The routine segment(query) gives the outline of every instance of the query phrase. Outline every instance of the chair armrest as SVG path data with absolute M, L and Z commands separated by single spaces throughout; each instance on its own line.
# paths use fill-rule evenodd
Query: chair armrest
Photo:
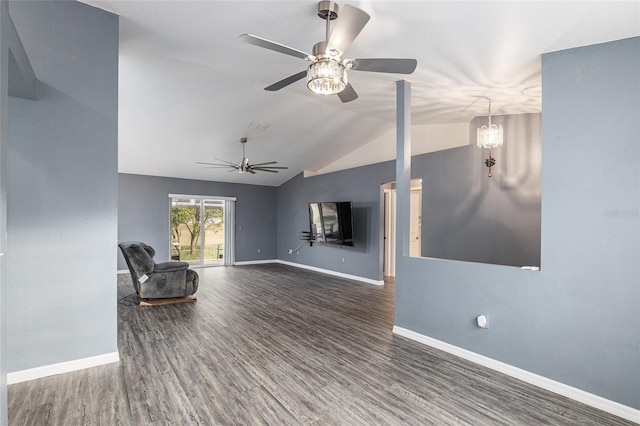
M 161 263 L 156 263 L 152 272 L 154 273 L 171 272 L 180 271 L 188 269 L 190 263 L 184 262 L 163 262 Z

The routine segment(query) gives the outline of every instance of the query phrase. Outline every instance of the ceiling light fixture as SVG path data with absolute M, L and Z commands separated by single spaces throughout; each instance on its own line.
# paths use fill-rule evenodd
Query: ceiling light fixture
M 342 60 L 340 51 L 333 48 L 328 48 L 328 41 L 322 41 L 314 45 L 312 62 L 309 66 L 307 72 L 307 86 L 309 90 L 317 94 L 330 95 L 342 92 L 346 87 L 348 83 L 346 71 L 348 67 Z M 328 25 L 329 19 L 327 19 L 327 38 L 329 35 L 329 29 Z
M 491 98 L 485 98 L 489 100 L 489 108 L 488 125 L 484 125 L 477 129 L 477 146 L 481 148 L 485 148 L 489 149 L 489 156 L 484 162 L 488 169 L 488 177 L 492 176 L 491 168 L 495 165 L 496 161 L 492 156 L 491 149 L 498 147 L 503 145 L 503 129 L 502 125 L 497 126 L 491 122 Z
M 307 71 L 307 86 L 309 90 L 317 94 L 330 95 L 342 92 L 346 87 L 348 83 L 346 70 L 344 65 L 338 61 L 330 57 L 320 59 L 310 65 Z
M 239 37 L 245 42 L 256 46 L 303 59 L 311 63 L 307 69 L 285 78 L 264 88 L 268 91 L 277 91 L 307 77 L 307 87 L 312 93 L 326 95 L 337 94 L 341 102 L 345 103 L 353 101 L 359 97 L 347 78 L 347 71 L 353 70 L 380 73 L 412 74 L 416 68 L 418 62 L 414 59 L 385 58 L 345 59 L 343 55 L 345 51 L 352 43 L 370 19 L 367 13 L 353 6 L 345 5 L 341 12 L 340 18 L 331 31 L 331 21 L 338 18 L 339 6 L 335 1 L 327 0 L 320 0 L 318 4 L 317 16 L 325 22 L 325 39 L 315 44 L 311 54 L 250 34 L 243 34 Z
M 326 36 L 324 41 L 319 42 L 314 45 L 312 61 L 307 70 L 307 86 L 310 91 L 317 94 L 328 95 L 340 93 L 345 89 L 348 83 L 346 70 L 340 56 L 341 52 L 335 48 L 329 46 L 329 42 L 331 33 L 330 25 L 330 21 L 336 19 L 338 15 L 338 5 L 334 2 L 321 1 L 318 5 L 318 16 L 325 21 L 325 26 Z
M 202 162 L 196 162 L 197 164 L 201 164 L 207 166 L 204 168 L 229 168 L 236 170 L 240 173 L 247 173 L 254 174 L 259 171 L 274 173 L 278 173 L 279 170 L 285 170 L 289 168 L 285 166 L 276 166 L 277 161 L 273 161 L 250 164 L 245 152 L 245 145 L 247 141 L 247 137 L 242 137 L 240 141 L 242 145 L 242 160 L 240 163 L 236 163 L 224 160 L 213 158 L 220 163 Z

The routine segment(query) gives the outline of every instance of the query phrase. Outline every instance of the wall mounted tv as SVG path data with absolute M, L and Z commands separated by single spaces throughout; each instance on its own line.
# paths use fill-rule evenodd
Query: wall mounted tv
M 353 235 L 352 202 L 310 202 L 309 207 L 310 231 L 312 241 L 348 246 L 354 246 Z

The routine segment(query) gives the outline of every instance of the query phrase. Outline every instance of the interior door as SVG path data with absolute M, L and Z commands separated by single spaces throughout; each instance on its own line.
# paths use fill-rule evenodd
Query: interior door
M 381 201 L 383 208 L 381 212 L 384 216 L 382 230 L 383 234 L 381 251 L 383 249 L 382 264 L 383 275 L 387 277 L 395 277 L 396 255 L 396 211 L 397 195 L 395 182 L 390 182 L 381 185 Z M 410 256 L 421 256 L 422 196 L 422 179 L 411 179 L 410 204 L 410 240 L 409 244 L 410 252 Z
M 396 228 L 396 190 L 395 189 L 384 189 L 384 254 L 383 275 L 389 277 L 395 277 L 396 240 L 395 232 Z
M 416 189 L 412 188 L 410 192 L 410 257 L 421 257 L 421 238 L 422 206 L 422 189 Z

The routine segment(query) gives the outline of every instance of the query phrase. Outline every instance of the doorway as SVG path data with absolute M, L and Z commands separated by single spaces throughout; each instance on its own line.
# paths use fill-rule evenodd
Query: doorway
M 382 237 L 383 265 L 382 269 L 384 277 L 395 277 L 396 241 L 396 186 L 395 182 L 390 182 L 382 185 L 383 223 L 383 239 Z M 421 257 L 422 213 L 422 179 L 412 179 L 410 193 L 410 257 Z
M 170 195 L 171 214 L 170 223 L 170 241 L 171 259 L 186 262 L 193 266 L 231 265 L 233 261 L 233 215 L 232 215 L 235 199 L 197 196 Z
M 396 230 L 396 196 L 395 183 L 393 187 L 383 188 L 384 221 L 383 242 L 383 277 L 395 277 Z
M 410 193 L 410 257 L 421 257 L 422 213 L 422 193 L 421 180 L 416 178 L 416 184 L 412 181 Z

